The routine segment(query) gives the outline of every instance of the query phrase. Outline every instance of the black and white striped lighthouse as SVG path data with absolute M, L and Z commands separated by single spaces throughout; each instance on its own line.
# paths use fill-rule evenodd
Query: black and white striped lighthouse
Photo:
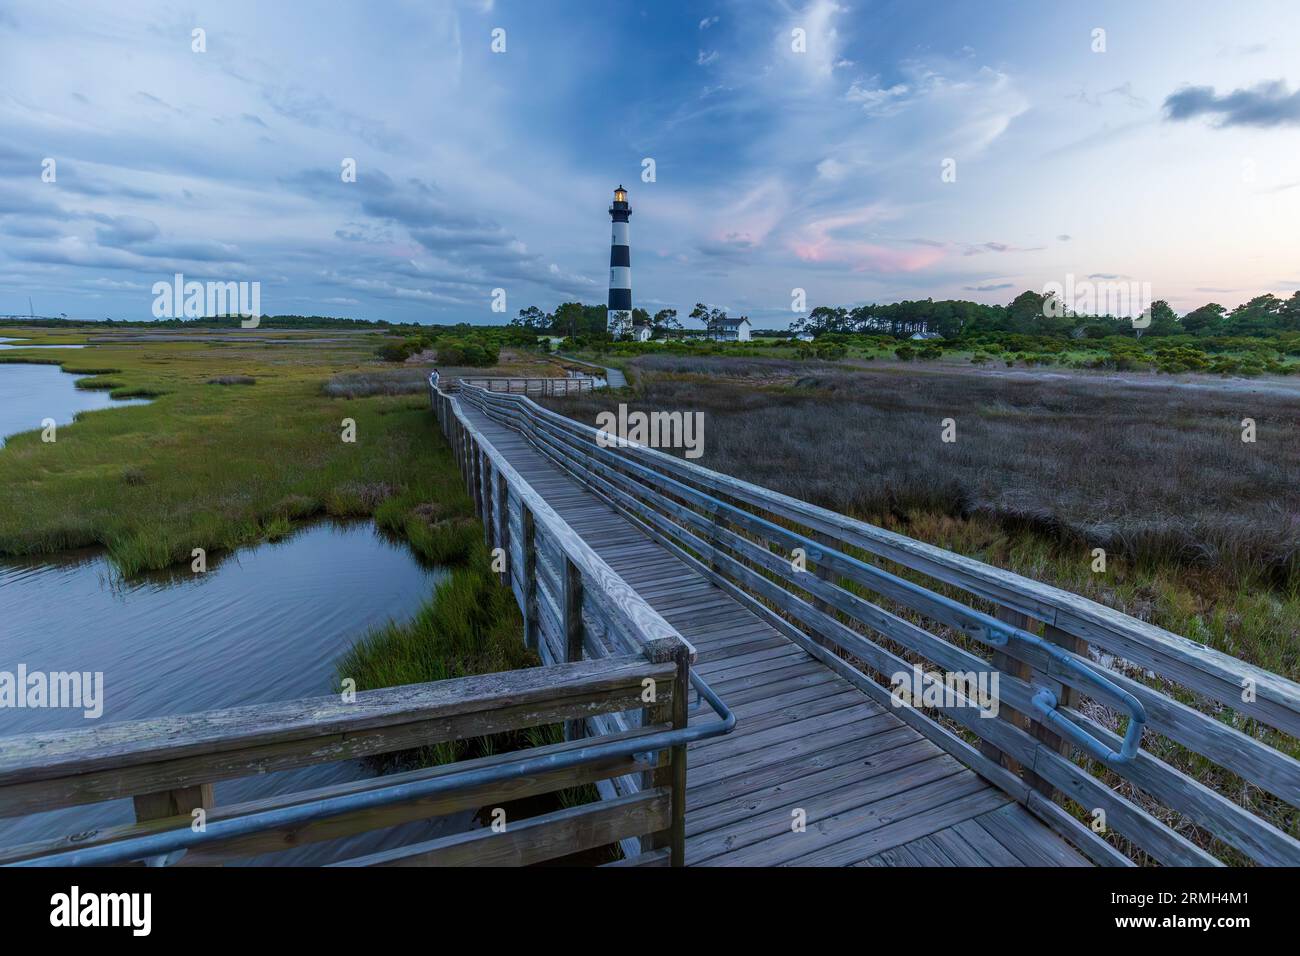
M 612 224 L 609 294 L 607 320 L 607 330 L 616 337 L 628 334 L 632 327 L 631 273 L 630 264 L 629 219 L 631 213 L 626 190 L 620 185 L 614 192 L 614 200 L 609 208 Z

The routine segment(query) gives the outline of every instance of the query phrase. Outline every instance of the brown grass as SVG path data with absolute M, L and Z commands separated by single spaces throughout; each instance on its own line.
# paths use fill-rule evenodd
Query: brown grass
M 719 360 L 657 356 L 638 362 L 648 372 L 638 395 L 623 398 L 633 408 L 705 412 L 704 465 L 846 514 L 902 517 L 914 511 L 964 517 L 985 516 L 1010 529 L 1027 528 L 1134 560 L 1205 568 L 1292 586 L 1300 566 L 1300 393 L 1293 397 L 1096 383 L 1085 380 L 1028 380 L 961 374 L 911 376 L 899 369 L 849 372 L 770 360 Z M 589 423 L 616 398 L 597 393 L 551 404 Z M 1242 419 L 1256 421 L 1257 442 L 1242 442 Z M 733 381 L 700 376 L 720 361 Z M 944 419 L 955 421 L 956 442 L 941 441 Z

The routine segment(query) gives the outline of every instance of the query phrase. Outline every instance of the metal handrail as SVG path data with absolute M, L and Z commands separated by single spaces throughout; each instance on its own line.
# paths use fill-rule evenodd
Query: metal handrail
M 688 679 L 717 715 L 719 720 L 655 733 L 630 739 L 597 744 L 558 754 L 527 757 L 488 768 L 473 768 L 433 779 L 382 787 L 360 793 L 343 795 L 207 823 L 199 833 L 188 827 L 128 839 L 109 844 L 32 858 L 7 864 L 12 867 L 101 866 L 147 860 L 153 865 L 169 865 L 190 849 L 267 830 L 299 825 L 352 812 L 409 802 L 466 789 L 569 768 L 613 758 L 651 753 L 730 733 L 736 725 L 736 716 L 702 678 L 692 670 Z
M 695 487 L 618 455 L 620 465 L 635 473 L 655 478 L 680 496 L 709 509 L 743 519 L 743 524 L 755 525 L 768 534 L 800 546 L 814 563 L 829 556 L 860 574 L 913 598 L 915 609 L 951 625 L 973 638 L 994 647 L 1004 647 L 1012 640 L 1038 648 L 1104 693 L 1126 711 L 1129 719 L 1122 747 L 1117 751 L 1061 714 L 1057 697 L 1049 688 L 1037 688 L 1031 702 L 1047 723 L 1094 758 L 1111 766 L 1125 766 L 1135 758 L 1148 717 L 1140 701 L 1098 671 L 1042 638 L 870 564 L 812 538 L 775 523 L 711 495 Z M 524 403 L 533 404 L 525 396 L 507 393 L 492 393 L 495 401 L 509 401 L 520 406 L 526 416 L 533 412 Z M 478 397 L 472 393 L 479 386 L 469 385 L 471 401 Z M 586 431 L 590 427 L 572 423 Z

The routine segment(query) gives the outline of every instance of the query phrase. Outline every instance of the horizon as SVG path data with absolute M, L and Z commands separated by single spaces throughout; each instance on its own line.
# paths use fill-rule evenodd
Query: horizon
M 193 18 L 148 1 L 106 13 L 88 4 L 17 1 L 2 13 L 5 146 L 0 146 L 0 314 L 59 313 L 85 320 L 149 321 L 153 284 L 178 272 L 197 280 L 260 282 L 264 313 L 430 324 L 504 324 L 528 306 L 605 302 L 610 194 L 620 182 L 629 189 L 634 307 L 687 313 L 696 301 L 748 316 L 760 330 L 790 325 L 792 290 L 804 289 L 808 309 L 935 298 L 1004 305 L 1020 292 L 1076 280 L 1144 282 L 1181 315 L 1211 301 L 1232 308 L 1266 292 L 1285 298 L 1300 288 L 1289 225 L 1300 211 L 1300 93 L 1295 90 L 1300 34 L 1284 3 L 1257 3 L 1215 23 L 1206 4 L 1097 5 L 1086 11 L 1016 5 L 779 3 L 617 4 L 597 17 L 573 2 L 545 7 L 487 2 L 336 9 L 316 19 L 246 3 L 197 5 Z M 506 311 L 492 312 L 493 289 L 506 290 Z M 339 175 L 346 160 L 356 160 L 355 183 Z M 792 49 L 792 30 L 803 30 L 804 52 Z

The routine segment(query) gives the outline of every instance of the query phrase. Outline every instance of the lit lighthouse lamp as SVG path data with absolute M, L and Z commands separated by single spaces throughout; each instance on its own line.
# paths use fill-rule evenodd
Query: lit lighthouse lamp
M 632 333 L 632 313 L 629 222 L 631 210 L 627 200 L 627 191 L 620 185 L 614 192 L 614 199 L 609 208 L 612 224 L 609 291 L 607 321 L 607 329 L 615 338 Z

